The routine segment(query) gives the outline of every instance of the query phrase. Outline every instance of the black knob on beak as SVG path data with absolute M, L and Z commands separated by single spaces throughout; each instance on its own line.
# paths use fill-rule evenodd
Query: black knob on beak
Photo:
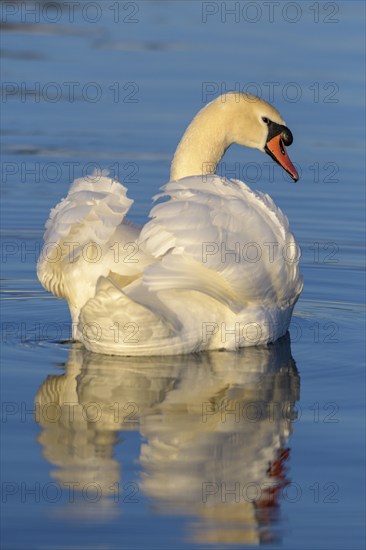
M 285 126 L 283 130 L 281 133 L 281 137 L 284 144 L 284 145 L 289 146 L 291 145 L 293 141 L 293 137 L 291 131 L 286 127 Z

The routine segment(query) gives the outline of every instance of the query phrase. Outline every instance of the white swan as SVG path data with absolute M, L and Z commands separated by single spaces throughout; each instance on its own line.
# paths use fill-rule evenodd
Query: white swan
M 73 322 L 73 337 L 82 341 L 87 348 L 101 353 L 123 355 L 165 355 L 217 349 L 235 349 L 274 341 L 287 332 L 294 306 L 304 285 L 299 273 L 297 247 L 285 216 L 268 195 L 255 192 L 238 180 L 230 180 L 214 175 L 217 165 L 228 147 L 233 143 L 256 148 L 267 153 L 287 171 L 296 182 L 298 175 L 285 150 L 292 142 L 292 135 L 277 110 L 263 100 L 245 94 L 227 93 L 206 105 L 197 115 L 187 129 L 175 153 L 171 169 L 171 180 L 157 197 L 170 198 L 151 209 L 151 219 L 142 229 L 124 219 L 133 200 L 126 197 L 126 187 L 109 177 L 95 175 L 75 180 L 67 196 L 51 211 L 44 237 L 45 243 L 38 262 L 38 277 L 45 288 L 68 302 Z

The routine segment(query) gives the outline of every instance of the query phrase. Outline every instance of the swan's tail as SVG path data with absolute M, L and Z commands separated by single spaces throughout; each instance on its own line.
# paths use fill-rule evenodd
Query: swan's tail
M 137 280 L 125 289 L 121 289 L 118 283 L 112 276 L 99 278 L 95 295 L 87 302 L 80 312 L 79 327 L 80 339 L 86 348 L 94 352 L 112 355 L 129 355 L 133 356 L 156 355 L 171 355 L 190 352 L 196 343 L 196 336 L 193 331 L 182 340 L 182 328 L 178 317 L 153 293 L 149 292 L 148 288 L 144 286 L 141 279 Z M 131 293 L 139 296 L 139 302 L 130 296 L 131 287 L 135 287 Z

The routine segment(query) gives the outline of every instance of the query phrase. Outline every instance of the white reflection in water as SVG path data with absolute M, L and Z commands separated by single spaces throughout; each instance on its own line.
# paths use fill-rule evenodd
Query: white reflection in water
M 289 336 L 266 348 L 245 348 L 237 352 L 215 352 L 173 357 L 114 357 L 94 354 L 76 346 L 71 348 L 64 375 L 48 376 L 36 395 L 36 417 L 42 429 L 39 439 L 46 459 L 57 468 L 52 475 L 62 487 L 74 486 L 75 498 L 73 503 L 68 502 L 62 513 L 72 517 L 91 516 L 103 521 L 118 512 L 120 502 L 133 502 L 143 495 L 148 496 L 158 512 L 190 515 L 189 537 L 199 543 L 260 543 L 274 540 L 280 500 L 289 481 L 287 476 L 288 440 L 296 414 L 295 403 L 299 398 L 300 380 L 291 353 Z M 125 483 L 122 465 L 113 457 L 115 445 L 120 441 L 119 431 L 138 430 L 142 438 L 139 460 L 141 471 L 139 479 Z M 91 503 L 93 490 L 95 489 L 95 503 Z

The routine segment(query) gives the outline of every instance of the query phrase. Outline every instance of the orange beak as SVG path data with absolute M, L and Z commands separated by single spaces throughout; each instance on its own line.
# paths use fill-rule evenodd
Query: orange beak
M 266 143 L 265 150 L 292 178 L 296 182 L 299 178 L 298 172 L 292 163 L 288 155 L 282 139 L 281 133 L 272 138 Z

